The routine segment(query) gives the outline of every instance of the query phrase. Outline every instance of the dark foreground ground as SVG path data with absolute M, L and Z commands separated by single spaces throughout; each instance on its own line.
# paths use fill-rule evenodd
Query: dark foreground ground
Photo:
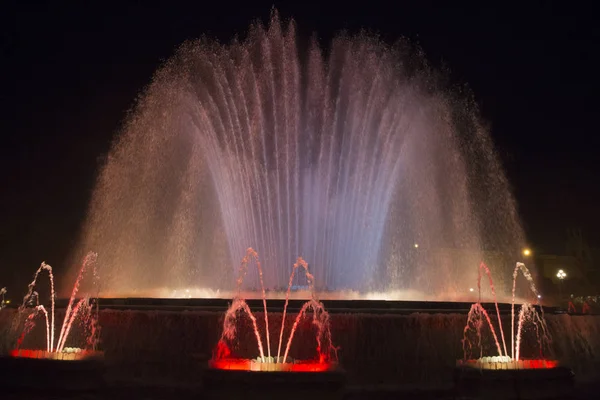
M 179 400 L 196 399 L 210 399 L 207 394 L 200 385 L 196 386 L 179 387 L 132 383 L 110 384 L 102 389 L 86 391 L 50 390 L 22 389 L 1 389 L 0 398 L 8 400 L 76 399 L 87 400 L 130 400 L 134 399 L 155 400 L 175 399 Z M 388 385 L 386 386 L 348 386 L 343 392 L 339 398 L 346 400 L 379 399 L 452 400 L 475 399 L 472 397 L 462 397 L 455 393 L 452 389 L 428 391 L 422 390 L 410 390 L 405 388 Z M 597 400 L 600 393 L 600 382 L 594 383 L 578 384 L 569 396 L 558 396 L 553 399 L 576 400 Z M 313 393 L 307 400 L 331 399 L 332 397 L 325 393 L 323 394 Z M 242 397 L 226 397 L 243 399 L 254 398 L 269 398 L 265 396 L 257 397 L 244 396 Z M 504 397 L 508 400 L 515 397 Z M 278 398 L 285 400 L 285 396 Z M 481 397 L 482 400 L 489 399 Z

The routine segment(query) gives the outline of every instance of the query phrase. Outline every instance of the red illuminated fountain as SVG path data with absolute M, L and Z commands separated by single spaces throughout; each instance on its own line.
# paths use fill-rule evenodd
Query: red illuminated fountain
M 93 284 L 97 285 L 97 277 L 96 264 L 97 254 L 89 253 L 84 259 L 72 291 L 65 313 L 63 323 L 57 338 L 55 336 L 55 311 L 56 295 L 54 285 L 54 278 L 51 266 L 43 262 L 35 274 L 33 280 L 28 287 L 28 292 L 19 308 L 15 323 L 16 330 L 20 326 L 23 316 L 25 316 L 24 326 L 17 340 L 16 348 L 10 353 L 10 357 L 19 358 L 73 361 L 102 358 L 103 353 L 96 350 L 99 329 L 97 300 L 88 298 L 76 299 L 80 285 L 85 273 L 91 270 L 93 277 Z M 21 347 L 25 338 L 35 326 L 36 319 L 42 315 L 45 321 L 46 335 L 46 349 L 22 349 Z M 43 270 L 48 273 L 50 285 L 50 313 L 45 306 L 39 303 L 39 295 L 35 290 L 38 277 Z M 86 349 L 65 346 L 75 321 L 79 321 L 84 328 L 86 336 Z
M 523 263 L 517 262 L 513 274 L 513 281 L 511 311 L 511 333 L 510 338 L 511 342 L 510 355 L 508 351 L 494 286 L 489 268 L 482 262 L 479 267 L 478 286 L 480 300 L 471 306 L 465 328 L 463 341 L 464 359 L 457 362 L 458 367 L 499 370 L 554 368 L 558 366 L 558 362 L 554 360 L 537 359 L 531 360 L 521 360 L 521 342 L 525 322 L 532 323 L 536 333 L 536 338 L 539 344 L 540 356 L 543 356 L 543 348 L 550 340 L 543 314 L 543 308 L 540 302 L 541 296 L 537 290 L 530 272 Z M 536 298 L 541 314 L 536 309 L 532 304 L 526 302 L 522 305 L 517 318 L 517 327 L 515 333 L 515 302 L 516 280 L 520 271 L 527 280 L 532 292 Z M 481 280 L 483 272 L 487 274 L 494 302 L 500 334 L 500 340 L 489 315 L 481 303 Z M 483 349 L 481 345 L 481 330 L 484 324 L 488 326 L 491 332 L 498 356 L 483 357 Z M 470 337 L 473 332 L 479 345 L 480 355 L 479 360 L 468 359 L 473 345 Z
M 456 361 L 455 382 L 457 391 L 466 396 L 479 396 L 483 398 L 544 398 L 548 395 L 556 395 L 563 392 L 568 394 L 573 384 L 573 375 L 570 369 L 560 366 L 558 361 L 545 359 L 542 355 L 550 340 L 544 317 L 544 311 L 540 302 L 541 296 L 537 290 L 530 272 L 523 263 L 517 263 L 513 273 L 511 315 L 510 354 L 507 347 L 502 321 L 496 297 L 493 281 L 488 267 L 482 262 L 479 267 L 478 283 L 479 301 L 471 306 L 464 331 L 463 343 L 464 359 Z M 515 319 L 515 300 L 516 280 L 520 271 L 527 280 L 533 294 L 536 298 L 539 311 L 530 303 L 523 303 Z M 522 338 L 526 323 L 530 324 L 535 332 L 535 338 L 539 347 L 540 358 L 532 359 L 524 359 L 521 355 Z M 499 337 L 490 316 L 481 303 L 481 280 L 483 272 L 487 274 L 496 312 Z M 482 329 L 486 324 L 491 333 L 497 354 L 493 356 L 483 356 Z M 479 359 L 470 358 L 474 347 L 479 349 Z M 515 320 L 517 326 L 515 331 Z
M 300 257 L 293 266 L 286 294 L 286 299 L 283 311 L 276 356 L 272 356 L 269 328 L 269 320 L 263 278 L 262 268 L 257 254 L 252 248 L 248 248 L 246 255 L 242 261 L 237 282 L 237 294 L 225 315 L 223 326 L 223 332 L 209 365 L 212 369 L 264 372 L 322 372 L 335 370 L 337 366 L 334 347 L 332 345 L 329 327 L 329 316 L 321 302 L 317 300 L 314 290 L 314 279 L 308 268 L 308 264 Z M 262 294 L 265 332 L 266 350 L 263 344 L 263 339 L 259 331 L 257 320 L 244 299 L 240 296 L 242 284 L 248 270 L 248 264 L 253 260 L 257 268 Z M 306 316 L 308 311 L 312 311 L 312 322 L 316 329 L 316 339 L 317 343 L 315 360 L 295 361 L 289 357 L 290 348 L 299 323 Z M 290 294 L 294 277 L 298 268 L 303 268 L 307 279 L 311 297 L 301 308 L 291 328 L 285 347 L 282 347 L 284 335 L 287 310 Z M 240 313 L 245 313 L 251 321 L 258 348 L 258 358 L 252 359 L 234 358 L 231 354 L 230 345 L 236 338 L 236 326 L 237 318 Z

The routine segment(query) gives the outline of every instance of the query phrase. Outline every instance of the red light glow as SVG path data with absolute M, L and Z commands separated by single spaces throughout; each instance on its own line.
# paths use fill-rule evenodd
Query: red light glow
M 98 351 L 90 351 L 84 350 L 77 352 L 50 352 L 43 350 L 37 350 L 19 349 L 10 351 L 10 357 L 17 358 L 40 359 L 44 359 L 66 361 L 74 361 L 102 357 L 103 353 Z
M 264 368 L 260 371 L 269 372 L 323 372 L 335 369 L 335 363 L 312 361 L 297 361 L 293 363 L 263 363 Z M 228 358 L 226 359 L 213 360 L 208 364 L 211 368 L 223 370 L 254 371 L 252 367 L 252 360 L 248 359 Z M 257 363 L 256 364 L 261 365 L 261 363 Z

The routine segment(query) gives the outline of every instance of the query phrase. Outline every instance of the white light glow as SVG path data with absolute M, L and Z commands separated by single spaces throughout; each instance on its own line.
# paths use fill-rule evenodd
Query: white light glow
M 376 291 L 361 292 L 352 290 L 328 291 L 317 291 L 316 295 L 319 300 L 377 300 L 400 301 L 450 301 L 467 302 L 472 300 L 472 292 L 466 294 L 464 289 L 460 292 L 452 291 L 436 293 L 423 292 L 409 289 L 402 290 Z M 104 298 L 165 298 L 230 299 L 238 294 L 233 290 L 218 290 L 198 287 L 178 288 L 169 288 L 165 287 L 133 292 L 118 292 L 102 291 L 99 297 Z M 309 290 L 295 290 L 290 293 L 290 299 L 308 300 L 312 296 Z M 245 299 L 261 299 L 261 291 L 243 290 L 239 295 Z M 285 300 L 287 292 L 269 290 L 266 294 L 267 299 L 276 299 Z M 498 292 L 498 302 L 511 303 L 511 294 L 502 295 Z M 526 302 L 526 299 L 517 298 L 515 302 L 520 303 Z

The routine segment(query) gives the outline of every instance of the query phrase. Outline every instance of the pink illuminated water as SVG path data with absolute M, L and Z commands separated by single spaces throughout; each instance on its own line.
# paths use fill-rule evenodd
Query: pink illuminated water
M 422 50 L 405 40 L 393 46 L 366 32 L 336 35 L 324 46 L 299 34 L 294 21 L 282 22 L 275 12 L 267 25 L 253 24 L 244 35 L 228 44 L 205 39 L 187 41 L 157 73 L 136 104 L 97 179 L 86 223 L 82 226 L 81 252 L 97 248 L 103 256 L 103 281 L 110 290 L 109 297 L 170 297 L 195 275 L 205 291 L 230 290 L 223 274 L 237 274 L 236 268 L 223 271 L 215 265 L 234 265 L 249 245 L 261 252 L 265 287 L 270 292 L 285 287 L 297 254 L 320 266 L 313 271 L 317 291 L 347 298 L 353 296 L 451 301 L 465 296 L 464 277 L 476 272 L 466 260 L 481 259 L 490 254 L 513 254 L 523 247 L 524 236 L 502 166 L 472 98 L 455 88 L 423 58 Z M 510 295 L 510 270 L 503 279 L 496 279 L 497 295 Z
M 529 271 L 523 263 L 517 262 L 513 274 L 512 296 L 511 309 L 511 340 L 512 344 L 511 351 L 511 357 L 515 358 L 515 350 L 514 346 L 515 342 L 514 335 L 514 323 L 515 319 L 514 310 L 515 301 L 516 285 L 516 280 L 518 276 L 518 272 L 521 271 L 522 275 L 526 278 L 530 286 L 530 288 L 538 300 L 539 305 L 539 294 L 536 288 L 532 277 Z M 519 337 L 517 337 L 517 341 L 521 341 Z M 541 308 L 542 312 L 543 314 L 543 308 Z
M 78 302 L 73 309 L 73 305 L 85 272 L 90 267 L 92 268 L 93 278 L 95 281 L 97 278 L 97 271 L 95 267 L 97 258 L 97 253 L 89 253 L 84 259 L 83 263 L 76 280 L 73 289 L 66 311 L 57 346 L 57 351 L 62 351 L 65 342 L 74 320 L 82 306 L 83 302 L 83 299 Z
M 535 310 L 532 305 L 528 303 L 524 303 L 521 307 L 518 317 L 518 326 L 517 330 L 515 348 L 515 352 L 516 352 L 512 358 L 518 361 L 520 356 L 520 350 L 521 338 L 523 330 L 523 326 L 525 321 L 530 318 L 535 318 L 532 316 L 537 315 Z
M 236 328 L 236 320 L 237 312 L 241 310 L 245 312 L 248 315 L 252 322 L 254 333 L 256 337 L 260 356 L 263 362 L 265 362 L 264 352 L 262 342 L 257 324 L 256 319 L 252 312 L 244 300 L 240 298 L 235 298 L 232 304 L 226 312 L 225 316 L 222 336 L 219 342 L 218 349 L 222 350 L 225 345 L 224 339 L 232 340 L 235 338 Z
M 323 359 L 323 358 L 327 353 L 322 352 L 323 346 L 322 339 L 323 341 L 323 334 L 328 335 L 329 342 L 330 344 L 329 315 L 325 310 L 323 304 L 315 299 L 311 299 L 303 305 L 295 320 L 288 340 L 283 360 L 287 360 L 291 344 L 299 322 L 305 315 L 308 310 L 312 308 L 313 314 L 313 324 L 317 326 L 317 349 L 321 362 L 328 361 Z
M 509 358 L 505 341 L 504 333 L 493 281 L 489 268 L 482 262 L 479 267 L 478 285 L 479 293 L 479 301 L 472 306 L 469 312 L 466 325 L 464 329 L 463 350 L 467 359 L 467 352 L 472 346 L 468 338 L 468 335 L 472 327 L 475 327 L 480 349 L 483 353 L 481 342 L 481 328 L 485 319 L 491 331 L 499 356 L 506 360 L 515 361 L 519 361 L 521 356 L 520 350 L 525 323 L 530 322 L 534 327 L 536 332 L 536 336 L 540 345 L 540 353 L 543 353 L 543 343 L 549 342 L 550 338 L 547 329 L 543 313 L 543 308 L 539 301 L 540 297 L 530 272 L 523 263 L 517 262 L 513 274 L 512 296 L 511 309 L 511 353 Z M 516 282 L 519 270 L 528 282 L 532 293 L 535 295 L 541 310 L 541 316 L 537 311 L 533 305 L 527 302 L 522 304 L 517 318 L 517 327 L 515 333 L 515 302 Z M 491 289 L 497 315 L 498 324 L 498 328 L 501 334 L 502 348 L 490 317 L 481 304 L 481 282 L 482 272 L 486 273 L 489 279 L 489 284 Z
M 492 334 L 499 356 L 503 356 L 502 351 L 495 329 L 487 312 L 481 305 L 480 303 L 476 303 L 472 305 L 467 318 L 467 323 L 464 329 L 463 333 L 465 338 L 463 341 L 463 351 L 467 352 L 466 346 L 470 346 L 470 342 L 466 338 L 471 325 L 475 327 L 477 334 L 478 339 L 481 340 L 481 334 L 482 320 L 481 316 L 483 316 L 487 322 Z M 500 323 L 500 329 L 502 326 Z M 479 347 L 481 348 L 481 344 Z
M 329 363 L 331 351 L 335 349 L 331 346 L 331 335 L 329 329 L 329 316 L 322 303 L 315 298 L 313 275 L 309 272 L 307 263 L 300 256 L 293 266 L 289 281 L 283 313 L 283 318 L 279 338 L 277 356 L 275 360 L 271 359 L 268 319 L 265 290 L 261 279 L 261 288 L 265 319 L 267 353 L 266 357 L 256 318 L 241 295 L 241 288 L 248 269 L 249 261 L 254 260 L 258 270 L 258 276 L 262 277 L 260 260 L 257 253 L 252 248 L 248 248 L 240 266 L 237 287 L 238 291 L 225 315 L 222 334 L 216 349 L 215 360 L 225 359 L 231 354 L 226 341 L 232 342 L 236 336 L 236 325 L 238 312 L 242 311 L 250 318 L 257 343 L 261 362 L 287 363 L 290 348 L 299 323 L 309 310 L 313 312 L 312 323 L 317 327 L 317 349 L 320 363 Z M 304 304 L 296 317 L 286 344 L 283 358 L 280 357 L 285 327 L 285 318 L 294 276 L 298 267 L 305 270 L 309 288 L 311 293 L 311 299 Z
M 246 276 L 248 263 L 253 259 L 258 271 L 262 297 L 264 312 L 265 325 L 268 357 L 270 357 L 270 339 L 268 319 L 268 314 L 266 300 L 266 295 L 263 278 L 263 270 L 256 251 L 251 248 L 246 249 L 246 254 L 241 263 L 239 277 L 237 282 L 238 296 L 241 292 L 241 287 L 244 277 Z M 254 323 L 256 333 L 258 337 L 255 320 Z M 249 315 L 253 315 L 249 311 L 248 308 Z M 262 358 L 264 358 L 263 354 Z
M 46 328 L 46 352 L 62 352 L 74 322 L 78 316 L 84 318 L 86 322 L 88 333 L 95 336 L 98 330 L 96 316 L 92 317 L 91 310 L 93 306 L 90 302 L 88 298 L 76 299 L 80 284 L 86 272 L 91 268 L 93 276 L 94 283 L 96 283 L 97 277 L 96 265 L 97 253 L 89 253 L 84 259 L 74 286 L 66 311 L 64 320 L 57 341 L 55 341 L 55 306 L 56 296 L 54 284 L 54 278 L 51 266 L 43 262 L 35 273 L 33 281 L 28 286 L 28 292 L 24 298 L 22 304 L 19 308 L 19 313 L 27 313 L 31 302 L 35 302 L 35 307 L 33 312 L 29 313 L 26 319 L 24 328 L 17 342 L 17 349 L 20 347 L 26 335 L 32 330 L 35 325 L 35 318 L 41 313 L 44 315 Z M 47 271 L 49 277 L 50 287 L 50 302 L 51 300 L 50 312 L 48 312 L 44 306 L 39 303 L 39 295 L 35 290 L 39 274 L 44 271 Z M 94 344 L 94 338 L 88 338 L 88 344 Z
M 293 266 L 292 272 L 290 275 L 285 301 L 282 319 L 282 323 L 280 332 L 277 359 L 279 359 L 285 324 L 285 320 L 286 316 L 287 308 L 289 302 L 289 298 L 296 270 L 301 266 L 305 270 L 311 296 L 314 300 L 314 280 L 313 276 L 309 272 L 308 265 L 300 256 L 296 262 Z M 289 341 L 290 343 L 294 332 L 293 328 Z M 287 357 L 287 349 L 286 351 L 286 356 L 284 356 L 284 361 Z M 302 311 L 299 315 L 299 318 L 302 313 Z
M 496 309 L 499 327 L 502 339 L 505 356 L 507 351 L 504 334 L 500 317 L 499 307 L 498 304 L 495 289 L 491 275 L 491 273 L 489 269 L 485 263 L 481 262 L 479 267 L 478 274 L 478 284 L 479 298 L 479 302 L 481 302 L 481 284 L 482 270 L 485 271 L 488 277 L 491 290 Z M 513 304 L 514 302 L 514 290 L 513 292 Z M 486 316 L 488 314 L 482 309 Z M 500 355 L 502 355 L 500 351 Z M 489 316 L 488 321 L 489 323 Z M 491 328 L 491 321 L 490 326 Z
M 28 315 L 25 321 L 23 329 L 17 341 L 17 349 L 20 347 L 25 337 L 35 326 L 35 318 L 41 313 L 44 315 L 46 324 L 46 337 L 47 349 L 51 348 L 50 347 L 50 327 L 48 317 L 48 313 L 43 305 L 38 305 L 34 308 L 33 312 Z
M 46 318 L 46 328 L 49 333 L 49 338 L 47 339 L 48 351 L 53 351 L 55 318 L 54 314 L 55 306 L 55 296 L 54 279 L 52 271 L 52 267 L 44 262 L 43 261 L 34 275 L 33 281 L 28 286 L 28 292 L 24 299 L 22 307 L 25 307 L 25 303 L 34 297 L 38 302 L 38 294 L 34 291 L 39 274 L 44 271 L 48 272 L 50 285 L 51 307 L 50 326 L 48 326 L 48 314 L 44 307 L 39 308 L 37 309 L 42 310 Z

